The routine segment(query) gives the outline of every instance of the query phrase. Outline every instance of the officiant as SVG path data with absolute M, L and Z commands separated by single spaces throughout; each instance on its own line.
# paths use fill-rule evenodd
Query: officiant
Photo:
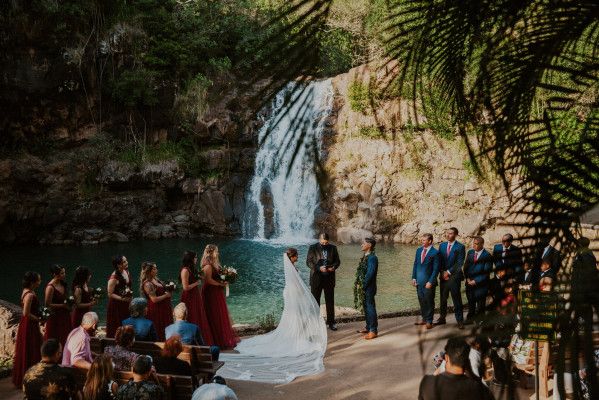
M 307 265 L 310 269 L 310 283 L 311 291 L 317 302 L 320 306 L 320 300 L 323 290 L 325 298 L 327 317 L 327 324 L 331 330 L 336 331 L 334 303 L 335 271 L 340 265 L 340 258 L 336 246 L 329 242 L 329 235 L 323 232 L 319 236 L 319 242 L 310 246 L 307 257 Z

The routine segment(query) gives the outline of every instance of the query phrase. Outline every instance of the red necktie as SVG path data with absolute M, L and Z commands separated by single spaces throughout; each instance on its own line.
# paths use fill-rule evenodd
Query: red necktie
M 448 243 L 447 250 L 447 256 L 449 257 L 450 252 L 451 248 L 451 243 Z
M 474 263 L 476 263 L 478 259 L 478 254 L 476 251 L 474 254 Z
M 421 259 L 421 263 L 425 263 L 424 262 L 426 256 L 427 250 L 426 248 L 423 248 Z

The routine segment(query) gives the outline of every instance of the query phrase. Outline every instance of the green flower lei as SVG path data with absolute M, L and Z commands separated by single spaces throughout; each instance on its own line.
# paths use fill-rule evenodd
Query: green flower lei
M 354 307 L 362 313 L 364 312 L 364 300 L 365 296 L 364 292 L 363 283 L 366 275 L 367 267 L 368 255 L 364 255 L 361 259 L 358 266 L 355 277 L 354 289 Z M 374 254 L 373 252 L 369 254 Z

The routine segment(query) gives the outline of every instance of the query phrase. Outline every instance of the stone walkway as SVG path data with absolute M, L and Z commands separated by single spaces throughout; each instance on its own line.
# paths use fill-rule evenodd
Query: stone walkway
M 417 399 L 419 383 L 424 373 L 433 373 L 432 355 L 443 348 L 447 337 L 461 333 L 453 323 L 427 331 L 419 329 L 413 325 L 417 317 L 400 317 L 379 320 L 380 337 L 371 341 L 364 340 L 355 331 L 363 326 L 363 322 L 340 324 L 337 332 L 329 332 L 328 347 L 325 358 L 325 371 L 318 375 L 299 378 L 288 384 L 282 385 L 263 384 L 229 380 L 229 385 L 236 393 L 240 400 L 259 400 L 272 399 L 299 400 L 342 399 L 347 400 L 370 399 Z M 22 398 L 18 392 L 11 387 L 10 378 L 0 380 L 0 399 L 15 400 Z

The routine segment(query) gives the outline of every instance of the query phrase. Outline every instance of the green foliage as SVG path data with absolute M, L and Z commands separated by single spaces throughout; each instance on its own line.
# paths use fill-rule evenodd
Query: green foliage
M 158 104 L 158 97 L 155 89 L 157 76 L 156 72 L 144 69 L 132 70 L 123 71 L 118 78 L 112 82 L 112 93 L 114 100 L 122 104 L 126 107 L 131 108 L 138 106 L 154 106 Z
M 257 325 L 258 323 L 260 329 L 265 332 L 269 332 L 275 329 L 276 327 L 276 317 L 274 311 L 263 316 L 259 316 L 257 319 Z
M 360 127 L 358 133 L 359 131 L 359 135 L 365 138 L 372 139 L 384 139 L 385 135 L 383 131 L 378 127 L 372 126 L 368 127 Z
M 357 50 L 354 36 L 349 32 L 340 28 L 336 28 L 322 33 L 319 38 L 321 49 L 320 75 L 329 76 L 345 72 L 357 64 L 353 55 Z
M 369 94 L 368 87 L 358 80 L 354 80 L 348 87 L 348 95 L 350 107 L 353 111 L 360 112 L 365 114 L 370 104 Z
M 185 120 L 192 123 L 196 121 L 201 117 L 208 107 L 208 103 L 207 99 L 209 90 L 212 86 L 213 82 L 205 76 L 201 74 L 198 74 L 188 82 L 184 91 L 178 95 L 175 101 L 175 112 Z

